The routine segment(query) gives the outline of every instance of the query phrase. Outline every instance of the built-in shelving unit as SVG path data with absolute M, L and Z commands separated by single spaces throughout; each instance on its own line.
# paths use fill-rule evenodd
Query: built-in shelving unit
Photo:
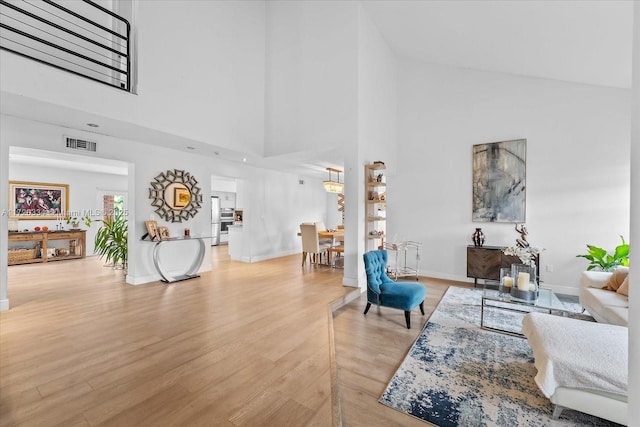
M 373 250 L 383 248 L 386 235 L 386 179 L 385 175 L 386 167 L 384 163 L 373 163 L 364 166 L 365 178 L 365 196 L 366 216 L 365 237 L 366 235 L 365 251 Z

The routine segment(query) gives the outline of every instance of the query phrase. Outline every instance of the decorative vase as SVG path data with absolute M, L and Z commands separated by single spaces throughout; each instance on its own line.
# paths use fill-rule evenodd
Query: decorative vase
M 535 264 L 512 264 L 511 269 L 511 276 L 513 280 L 513 285 L 511 289 L 511 295 L 517 298 L 529 301 L 537 300 L 538 296 L 538 288 Z
M 476 228 L 474 233 L 472 235 L 472 239 L 475 246 L 479 247 L 483 246 L 485 240 L 485 236 L 481 229 L 482 228 Z

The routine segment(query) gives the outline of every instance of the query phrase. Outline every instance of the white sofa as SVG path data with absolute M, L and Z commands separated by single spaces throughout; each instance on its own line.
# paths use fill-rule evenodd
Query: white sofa
M 552 418 L 557 419 L 565 407 L 590 414 L 622 424 L 627 426 L 628 342 L 628 297 L 611 290 L 604 289 L 613 273 L 597 271 L 584 271 L 581 276 L 579 299 L 581 305 L 593 316 L 598 323 L 539 313 L 529 313 L 523 319 L 523 331 L 533 352 L 538 373 L 534 379 L 542 392 L 556 406 Z
M 580 304 L 595 318 L 597 322 L 623 326 L 628 326 L 628 316 L 629 306 L 628 297 L 610 290 L 603 289 L 612 275 L 610 272 L 594 271 L 584 271 L 581 276 L 581 282 L 579 298 Z

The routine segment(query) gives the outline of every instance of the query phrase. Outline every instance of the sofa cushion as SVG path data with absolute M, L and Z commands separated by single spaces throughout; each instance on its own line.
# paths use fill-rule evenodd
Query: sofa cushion
M 381 305 L 408 311 L 410 311 L 424 301 L 426 294 L 426 288 L 422 285 L 418 283 L 404 282 L 391 282 L 380 285 L 381 293 Z
M 618 288 L 616 292 L 619 294 L 624 295 L 628 297 L 629 277 L 627 276 L 619 288 Z
M 609 321 L 608 323 L 616 325 L 628 326 L 628 322 L 629 310 L 628 308 L 620 307 L 615 307 L 609 306 L 607 313 Z
M 629 306 L 628 298 L 615 292 L 603 289 L 589 289 L 589 293 L 590 292 L 596 296 L 599 301 L 601 305 L 617 307 L 628 308 Z
M 613 273 L 609 279 L 607 283 L 607 289 L 614 291 L 618 289 L 626 278 L 629 270 L 628 267 L 618 267 Z
M 583 271 L 581 275 L 581 287 L 603 288 L 606 287 L 607 283 L 611 276 L 613 272 L 593 271 Z

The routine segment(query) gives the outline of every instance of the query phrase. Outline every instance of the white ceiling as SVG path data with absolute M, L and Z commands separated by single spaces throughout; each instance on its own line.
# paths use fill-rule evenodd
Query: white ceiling
M 631 88 L 633 9 L 633 0 L 582 1 L 578 0 L 532 1 L 449 0 L 409 1 L 376 0 L 363 2 L 364 7 L 389 45 L 400 57 L 437 64 L 598 85 L 626 88 Z
M 361 3 L 399 59 L 519 75 L 622 88 L 631 88 L 633 0 L 586 1 L 576 0 L 535 1 L 501 0 L 412 0 L 368 0 Z M 18 97 L 3 93 L 0 106 L 3 113 L 96 133 L 175 148 L 193 146 L 203 155 L 241 162 L 242 153 L 219 149 L 203 142 L 194 141 L 137 126 L 90 116 L 85 112 L 62 109 L 58 106 L 40 104 L 35 108 Z M 296 174 L 325 178 L 325 167 L 341 167 L 341 153 L 334 151 L 318 153 L 294 153 L 276 158 L 248 159 L 249 163 L 287 171 Z M 12 161 L 37 161 L 33 153 L 21 156 L 12 152 Z M 96 130 L 86 126 L 87 122 L 98 122 L 102 126 Z M 73 161 L 58 159 L 67 168 L 73 168 Z M 49 156 L 49 163 L 57 160 Z

